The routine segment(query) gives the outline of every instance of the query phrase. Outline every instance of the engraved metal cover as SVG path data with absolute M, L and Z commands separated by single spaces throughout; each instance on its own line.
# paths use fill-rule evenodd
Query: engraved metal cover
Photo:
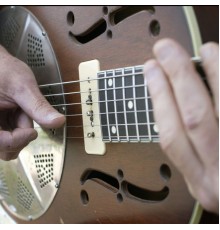
M 12 161 L 6 162 L 0 160 L 0 197 L 1 203 L 5 209 L 18 218 L 25 220 L 30 220 L 35 219 L 42 215 L 48 208 L 52 202 L 58 189 L 61 178 L 63 167 L 65 151 L 65 127 L 54 130 L 43 129 L 36 122 L 34 125 L 38 133 L 38 138 L 32 142 L 22 151 L 17 159 Z M 0 44 L 4 46 L 10 53 L 28 64 L 34 73 L 37 81 L 39 85 L 61 82 L 59 68 L 51 45 L 48 37 L 45 31 L 37 19 L 28 11 L 22 7 L 14 6 L 16 7 L 6 7 L 0 13 Z M 42 94 L 63 94 L 63 87 L 59 86 L 53 87 L 43 88 Z M 64 96 L 58 97 L 49 97 L 50 104 L 65 104 Z M 56 107 L 60 112 L 65 113 L 65 106 Z

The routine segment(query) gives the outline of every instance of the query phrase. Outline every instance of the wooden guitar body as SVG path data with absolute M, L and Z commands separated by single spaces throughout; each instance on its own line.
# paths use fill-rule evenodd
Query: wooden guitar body
M 159 143 L 106 143 L 106 153 L 102 156 L 85 153 L 84 138 L 77 138 L 83 136 L 82 121 L 82 116 L 67 116 L 66 150 L 62 175 L 57 193 L 51 205 L 45 213 L 31 223 L 156 223 L 189 223 L 194 214 L 200 216 L 200 211 L 196 210 L 196 202 L 189 193 L 183 178 L 160 149 Z M 147 60 L 153 57 L 152 52 L 153 44 L 161 38 L 168 37 L 176 39 L 187 49 L 191 56 L 196 56 L 200 42 L 193 35 L 187 20 L 185 9 L 180 6 L 131 6 L 127 7 L 111 6 L 28 6 L 27 9 L 32 12 L 43 26 L 52 45 L 60 70 L 63 82 L 79 80 L 78 66 L 83 62 L 96 59 L 100 62 L 101 70 L 113 69 L 137 65 L 141 65 Z M 81 105 L 67 106 L 66 114 L 82 114 Z M 81 103 L 79 94 L 65 95 L 66 103 Z M 64 85 L 64 92 L 79 92 L 81 87 L 77 84 Z M 16 217 L 12 217 L 19 223 L 29 223 Z

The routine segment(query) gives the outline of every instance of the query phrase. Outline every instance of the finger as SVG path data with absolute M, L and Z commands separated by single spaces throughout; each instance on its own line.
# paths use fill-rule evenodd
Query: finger
M 32 141 L 37 138 L 37 133 L 34 129 L 30 128 L 25 129 L 19 128 L 17 128 L 11 132 L 7 131 L 0 130 L 0 157 L 4 160 L 8 160 L 13 159 L 13 157 L 17 154 L 26 146 Z
M 14 95 L 14 99 L 23 110 L 34 120 L 40 125 L 41 125 L 46 128 L 57 128 L 61 126 L 65 123 L 65 117 L 52 107 L 46 99 L 44 98 L 39 89 L 36 82 L 32 79 L 28 80 L 30 81 L 27 80 L 25 85 L 19 85 L 17 86 L 17 90 Z
M 168 77 L 172 89 L 174 93 L 176 102 L 187 134 L 197 153 L 198 153 L 204 164 L 215 164 L 218 159 L 218 149 L 218 127 L 210 97 L 209 97 L 208 93 L 193 66 L 188 55 L 183 48 L 173 41 L 169 39 L 165 39 L 154 46 L 154 54 Z
M 33 121 L 25 112 L 20 109 L 16 111 L 15 118 L 16 122 L 15 127 L 22 128 L 33 128 Z
M 182 123 L 179 117 L 178 109 L 175 102 L 172 91 L 166 78 L 160 67 L 156 61 L 152 60 L 146 63 L 144 68 L 145 78 L 147 82 L 152 99 L 154 110 L 155 119 L 157 123 L 159 129 L 160 139 L 160 143 L 162 148 L 174 164 L 180 171 L 184 175 L 189 178 L 195 184 L 202 169 L 202 166 L 199 160 L 195 154 L 190 142 L 186 136 L 183 128 Z
M 213 94 L 214 99 L 215 111 L 218 118 L 219 116 L 219 46 L 215 43 L 211 42 L 202 46 L 200 50 L 200 53 L 202 60 L 205 72 L 206 72 L 207 78 Z

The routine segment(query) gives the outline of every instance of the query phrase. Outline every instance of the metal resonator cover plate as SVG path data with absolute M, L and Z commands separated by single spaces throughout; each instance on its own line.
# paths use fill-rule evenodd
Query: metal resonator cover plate
M 38 138 L 22 151 L 17 159 L 9 162 L 0 161 L 0 199 L 3 206 L 9 213 L 23 220 L 30 220 L 35 219 L 42 215 L 48 208 L 52 202 L 58 189 L 61 178 L 63 167 L 65 151 L 65 127 L 60 129 L 52 130 L 45 130 L 35 123 L 35 127 L 38 133 Z M 34 73 L 39 85 L 46 84 L 57 83 L 61 82 L 59 69 L 52 47 L 45 31 L 39 22 L 30 12 L 23 8 L 17 7 L 6 7 L 0 13 L 0 44 L 4 46 L 10 53 L 28 64 Z M 64 89 L 59 85 L 54 87 L 44 87 L 41 93 L 46 94 L 57 93 L 62 95 Z M 64 97 L 61 96 L 57 98 L 49 97 L 51 104 L 57 104 L 61 105 L 65 104 Z M 65 107 L 60 105 L 57 109 L 61 112 L 65 113 Z

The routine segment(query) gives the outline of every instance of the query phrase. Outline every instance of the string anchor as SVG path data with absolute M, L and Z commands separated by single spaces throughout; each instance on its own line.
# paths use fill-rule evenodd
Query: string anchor
M 86 101 L 87 106 L 88 105 L 92 105 L 92 96 L 90 95 L 88 95 L 88 99 Z
M 95 133 L 93 132 L 89 132 L 91 133 L 87 133 L 87 137 L 90 138 L 94 138 L 95 137 Z

